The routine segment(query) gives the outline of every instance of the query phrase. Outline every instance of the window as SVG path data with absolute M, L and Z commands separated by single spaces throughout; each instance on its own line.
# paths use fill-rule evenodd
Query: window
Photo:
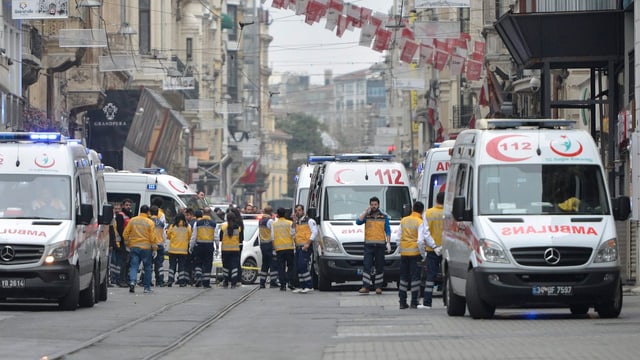
M 150 0 L 139 0 L 139 30 L 138 34 L 139 38 L 139 50 L 141 54 L 150 54 L 151 44 L 150 33 L 151 35 L 151 21 L 150 16 L 151 12 L 150 5 Z
M 193 56 L 192 58 L 193 52 L 193 39 L 191 38 L 186 38 L 186 61 L 189 62 L 193 60 Z

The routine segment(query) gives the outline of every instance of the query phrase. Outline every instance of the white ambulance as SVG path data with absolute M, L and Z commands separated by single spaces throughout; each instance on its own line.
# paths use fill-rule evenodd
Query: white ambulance
M 463 316 L 467 307 L 472 318 L 492 318 L 497 307 L 568 307 L 572 314 L 586 314 L 592 306 L 602 318 L 613 318 L 619 316 L 622 305 L 622 291 L 615 220 L 626 220 L 630 212 L 629 198 L 624 196 L 610 200 L 605 174 L 596 145 L 588 132 L 571 128 L 572 122 L 564 120 L 523 120 L 493 119 L 479 121 L 476 129 L 460 132 L 453 148 L 444 206 L 443 252 L 444 298 L 449 316 Z
M 105 299 L 99 292 L 101 282 L 106 287 L 107 254 L 99 236 L 99 224 L 110 224 L 113 217 L 112 208 L 106 204 L 99 210 L 92 166 L 85 147 L 77 143 L 68 143 L 59 133 L 0 133 L 0 193 L 4 194 L 0 198 L 0 299 L 44 299 L 57 301 L 62 310 L 75 310 L 78 306 L 91 307 L 96 301 L 97 296 Z
M 416 183 L 418 192 L 416 200 L 421 202 L 425 205 L 425 209 L 428 209 L 435 205 L 435 200 L 437 193 L 444 190 L 450 163 L 450 158 L 449 151 L 455 141 L 449 140 L 437 144 L 434 148 L 429 149 L 425 154 L 425 158 L 420 164 Z
M 164 173 L 162 169 L 141 169 L 140 173 L 134 173 L 126 171 L 110 172 L 105 172 L 104 177 L 105 179 L 108 201 L 113 204 L 120 204 L 124 199 L 128 199 L 132 201 L 132 210 L 136 216 L 141 205 L 145 205 L 152 206 L 157 199 L 162 201 L 161 209 L 163 210 L 168 223 L 170 223 L 178 212 L 182 209 L 189 207 L 195 210 L 200 209 L 206 205 L 200 200 L 195 192 L 183 181 L 173 176 Z
M 347 154 L 335 156 L 335 160 L 317 166 L 312 176 L 308 204 L 309 214 L 318 222 L 319 234 L 314 244 L 313 267 L 313 275 L 320 290 L 331 290 L 332 282 L 361 281 L 363 268 L 364 242 L 364 226 L 354 224 L 357 218 L 369 205 L 369 199 L 374 196 L 380 198 L 380 209 L 389 215 L 392 234 L 397 231 L 402 216 L 409 213 L 412 205 L 409 178 L 403 164 L 392 161 L 393 155 Z M 400 258 L 397 244 L 392 242 L 392 253 L 385 255 L 385 282 L 398 281 Z

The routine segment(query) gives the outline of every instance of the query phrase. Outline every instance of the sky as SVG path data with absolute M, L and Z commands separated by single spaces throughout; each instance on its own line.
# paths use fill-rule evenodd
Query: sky
M 358 44 L 361 29 L 347 30 L 341 38 L 337 36 L 335 31 L 326 30 L 324 20 L 310 25 L 304 23 L 305 15 L 296 15 L 293 10 L 284 10 L 271 7 L 271 0 L 267 0 L 263 6 L 269 10 L 270 17 L 273 21 L 269 28 L 269 32 L 273 39 L 269 48 L 269 65 L 274 73 L 290 72 L 311 75 L 311 84 L 323 84 L 324 69 L 333 69 L 333 76 L 340 75 L 368 68 L 374 63 L 384 61 L 383 54 Z M 371 9 L 375 12 L 387 13 L 393 4 L 393 0 L 351 0 L 352 4 Z

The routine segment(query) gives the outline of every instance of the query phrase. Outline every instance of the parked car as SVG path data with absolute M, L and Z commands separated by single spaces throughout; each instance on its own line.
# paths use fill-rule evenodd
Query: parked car
M 242 273 L 242 278 L 241 280 L 243 284 L 251 284 L 255 283 L 258 277 L 258 273 L 262 264 L 262 257 L 260 248 L 260 244 L 258 236 L 258 219 L 251 219 L 243 218 L 244 226 L 244 238 L 243 247 L 241 255 Z

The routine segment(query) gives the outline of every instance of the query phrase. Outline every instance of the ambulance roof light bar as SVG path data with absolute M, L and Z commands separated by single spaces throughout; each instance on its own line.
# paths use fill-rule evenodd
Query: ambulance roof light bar
M 332 155 L 311 155 L 309 156 L 308 157 L 308 161 L 310 164 L 315 163 L 320 163 L 330 161 L 334 161 L 336 160 L 336 156 Z
M 66 139 L 62 135 L 61 133 L 41 132 L 0 132 L 0 142 L 21 142 L 44 143 L 66 143 Z
M 391 154 L 366 154 L 343 154 L 335 156 L 337 162 L 338 161 L 352 162 L 359 161 L 389 161 L 394 159 L 395 155 Z
M 575 120 L 553 119 L 481 119 L 476 122 L 476 129 L 484 130 L 493 129 L 504 129 L 527 128 L 533 128 L 540 129 L 544 128 L 551 129 L 572 129 L 575 123 Z
M 166 172 L 164 168 L 142 168 L 138 171 L 143 174 L 165 174 Z

